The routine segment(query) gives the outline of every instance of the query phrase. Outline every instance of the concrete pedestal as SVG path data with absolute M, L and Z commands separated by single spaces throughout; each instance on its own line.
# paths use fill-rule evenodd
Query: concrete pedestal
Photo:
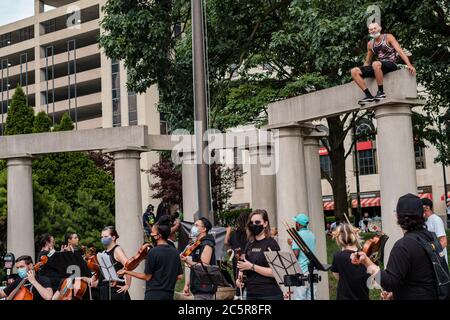
M 135 149 L 128 150 L 123 149 L 108 152 L 114 152 L 115 172 L 115 198 L 116 218 L 115 216 L 116 228 L 120 237 L 118 242 L 123 249 L 128 258 L 135 255 L 144 241 L 142 219 L 141 185 L 140 172 L 140 154 L 141 150 Z M 145 289 L 145 282 L 144 281 L 133 278 L 130 290 L 131 299 L 136 300 L 143 300 Z M 145 263 L 141 263 L 135 271 L 139 272 L 143 272 Z
M 390 236 L 385 248 L 385 265 L 388 260 L 390 252 L 394 243 L 403 236 L 401 229 L 397 224 L 396 211 L 396 207 L 399 197 L 407 193 L 417 194 L 417 187 L 412 128 L 411 115 L 411 106 L 407 105 L 386 105 L 375 108 L 375 117 L 377 120 L 377 140 L 380 175 L 381 209 L 383 232 Z
M 183 214 L 184 220 L 190 222 L 194 222 L 194 216 L 198 211 L 199 207 L 198 207 L 197 184 L 197 167 L 195 163 L 195 151 L 187 151 L 180 154 L 182 165 L 182 181 L 183 203 Z
M 306 169 L 306 179 L 308 194 L 308 205 L 309 209 L 308 213 L 310 221 L 309 227 L 316 237 L 316 255 L 322 263 L 327 263 L 327 257 L 326 238 L 324 217 L 322 197 L 321 180 L 319 149 L 319 141 L 320 137 L 305 137 L 304 142 L 305 163 Z M 321 272 L 322 279 L 318 285 L 317 298 L 323 300 L 329 300 L 329 293 L 328 274 Z
M 303 139 L 300 127 L 284 127 L 274 130 L 274 136 L 276 159 L 278 161 L 277 166 L 276 180 L 277 208 L 278 241 L 282 251 L 290 250 L 286 239 L 289 238 L 284 225 L 284 221 L 288 221 L 291 225 L 293 223 L 292 218 L 299 213 L 308 213 L 308 199 L 306 185 L 306 180 L 305 165 L 303 143 Z
M 276 186 L 276 179 L 275 172 L 272 174 L 266 174 L 263 169 L 270 165 L 274 160 L 270 146 L 251 146 L 249 150 L 251 169 L 250 168 L 251 180 L 251 205 L 253 209 L 265 209 L 268 213 L 271 227 L 277 227 Z
M 8 206 L 7 229 L 7 251 L 13 253 L 17 259 L 21 255 L 30 255 L 34 261 L 35 256 L 34 239 L 34 225 L 33 202 L 32 175 L 32 159 L 30 155 L 7 158 L 7 198 Z

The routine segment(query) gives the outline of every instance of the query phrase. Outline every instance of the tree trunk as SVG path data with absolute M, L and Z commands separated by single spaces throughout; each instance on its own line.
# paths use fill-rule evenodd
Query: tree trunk
M 330 150 L 329 154 L 331 162 L 332 172 L 332 181 L 331 186 L 332 186 L 335 210 L 335 216 L 342 221 L 345 221 L 344 213 L 348 213 L 347 189 L 346 178 L 345 149 L 343 136 L 345 135 L 344 130 L 344 125 L 341 121 L 339 116 L 335 117 L 327 118 L 329 130 L 329 135 L 328 139 Z

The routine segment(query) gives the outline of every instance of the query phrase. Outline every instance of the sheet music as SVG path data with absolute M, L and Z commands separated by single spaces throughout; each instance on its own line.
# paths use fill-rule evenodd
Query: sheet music
M 113 264 L 110 257 L 107 253 L 99 253 L 98 252 L 97 257 L 99 263 L 100 269 L 105 279 L 105 281 L 110 281 L 125 282 L 125 280 L 124 279 L 120 279 L 117 274 Z

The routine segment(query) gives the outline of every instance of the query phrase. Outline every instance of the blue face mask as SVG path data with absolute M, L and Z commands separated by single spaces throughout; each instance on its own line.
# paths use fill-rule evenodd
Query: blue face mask
M 198 227 L 194 226 L 191 229 L 191 236 L 194 238 L 198 237 L 199 233 L 200 233 Z
M 112 238 L 110 235 L 109 237 L 105 237 L 101 238 L 101 241 L 104 246 L 107 246 L 111 244 L 112 242 Z
M 23 279 L 27 277 L 27 272 L 29 271 L 25 268 L 18 268 L 17 270 L 18 276 L 22 279 Z

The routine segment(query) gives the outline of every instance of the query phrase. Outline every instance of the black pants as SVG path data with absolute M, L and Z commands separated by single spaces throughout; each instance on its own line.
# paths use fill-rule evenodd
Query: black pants
M 130 296 L 128 292 L 124 293 L 117 293 L 118 288 L 116 287 L 112 287 L 111 290 L 111 300 L 119 301 L 122 300 L 131 300 Z M 103 286 L 99 286 L 100 295 L 100 299 L 103 300 L 109 300 L 109 286 L 107 285 L 101 285 Z
M 393 62 L 387 61 L 381 61 L 382 67 L 381 67 L 383 74 L 385 74 L 398 70 L 398 66 Z M 359 67 L 362 73 L 362 77 L 365 78 L 374 78 L 375 76 L 374 70 L 372 66 L 372 65 L 368 66 L 363 66 Z
M 149 290 L 145 292 L 145 300 L 174 300 L 174 292 L 160 291 L 153 290 Z

